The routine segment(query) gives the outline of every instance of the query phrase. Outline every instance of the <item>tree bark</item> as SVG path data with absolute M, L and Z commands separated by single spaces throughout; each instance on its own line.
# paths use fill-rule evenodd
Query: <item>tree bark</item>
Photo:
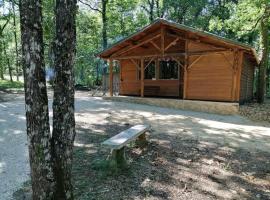
M 55 56 L 55 62 L 54 60 L 55 70 L 54 97 L 53 100 L 53 117 L 52 154 L 54 161 L 54 174 L 56 181 L 56 192 L 54 198 L 60 200 L 64 199 L 67 200 L 74 199 L 72 189 L 71 177 L 73 144 L 75 136 L 74 100 L 74 73 L 73 69 L 74 65 L 76 49 L 76 24 L 75 20 L 76 12 L 76 0 L 56 0 L 56 36 L 54 48 Z
M 17 28 L 16 19 L 15 5 L 15 1 L 14 3 L 15 0 L 12 0 L 12 4 L 13 18 L 13 31 L 15 44 L 16 58 L 16 78 L 18 82 L 19 80 L 19 57 L 18 44 L 17 37 L 16 26 Z
M 262 46 L 262 58 L 259 67 L 258 83 L 257 94 L 257 99 L 259 103 L 264 103 L 265 94 L 266 90 L 266 71 L 268 66 L 269 52 L 269 37 L 268 33 L 269 29 L 269 24 L 268 24 L 270 12 L 270 6 L 269 8 L 265 10 L 265 12 L 264 16 L 261 21 L 261 28 Z
M 29 152 L 31 172 L 31 177 L 33 193 L 33 199 L 45 200 L 52 199 L 53 195 L 54 183 L 51 158 L 49 118 L 48 109 L 48 102 L 45 77 L 44 51 L 43 46 L 42 12 L 42 0 L 20 0 L 20 6 L 19 4 L 20 12 L 21 31 L 22 51 L 22 60 L 24 75 L 25 101 L 26 119 Z

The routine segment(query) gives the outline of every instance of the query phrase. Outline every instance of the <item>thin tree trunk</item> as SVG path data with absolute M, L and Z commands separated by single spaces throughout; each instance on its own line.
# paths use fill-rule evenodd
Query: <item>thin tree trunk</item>
M 53 172 L 52 168 L 50 142 L 50 129 L 49 125 L 48 102 L 45 77 L 44 51 L 43 46 L 42 12 L 42 0 L 20 0 L 20 15 L 21 29 L 22 51 L 22 59 L 24 74 L 25 100 L 26 122 L 31 172 L 31 178 L 33 193 L 33 200 L 43 200 L 52 199 L 54 186 Z
M 259 103 L 264 103 L 266 84 L 266 72 L 268 64 L 269 54 L 269 37 L 268 33 L 269 27 L 268 23 L 269 17 L 267 13 L 266 13 L 264 18 L 262 19 L 261 23 L 261 27 L 262 45 L 262 52 L 263 52 L 261 61 L 259 67 L 258 85 L 257 92 L 257 99 Z
M 12 4 L 13 16 L 13 31 L 15 44 L 16 58 L 16 78 L 18 82 L 19 80 L 19 59 L 18 44 L 17 38 L 16 25 L 17 27 L 16 20 L 15 4 L 14 0 L 12 0 Z
M 103 49 L 106 49 L 108 44 L 107 33 L 107 7 L 108 0 L 102 0 L 102 13 L 101 11 L 102 15 L 102 31 L 103 45 Z
M 0 77 L 3 81 L 4 80 L 4 76 L 5 68 L 3 64 L 3 47 L 4 49 L 3 45 L 4 47 L 3 42 L 4 44 L 3 38 L 3 34 L 4 30 L 7 26 L 9 22 L 10 18 L 8 16 L 8 18 L 5 22 L 3 26 L 0 25 Z
M 148 1 L 149 3 L 149 8 L 150 6 L 149 11 L 149 19 L 151 23 L 154 19 L 154 8 L 155 4 L 154 0 L 150 0 Z
M 12 73 L 12 69 L 9 58 L 7 54 L 6 47 L 5 43 L 2 44 L 4 44 L 3 48 L 4 46 L 4 54 L 7 61 L 8 71 L 9 71 L 10 81 L 13 82 Z
M 74 199 L 72 189 L 71 177 L 73 144 L 75 136 L 74 100 L 74 72 L 73 70 L 75 58 L 76 34 L 76 25 L 75 21 L 76 11 L 76 0 L 56 0 L 56 26 L 55 53 L 55 80 L 54 87 L 53 110 L 53 126 L 52 147 L 53 149 L 52 156 L 54 160 L 54 175 L 56 179 L 56 192 L 54 198 L 60 200 L 64 199 L 67 200 Z
M 3 81 L 4 79 L 4 71 L 3 56 L 3 48 L 2 39 L 3 37 L 1 33 L 0 35 L 0 77 Z

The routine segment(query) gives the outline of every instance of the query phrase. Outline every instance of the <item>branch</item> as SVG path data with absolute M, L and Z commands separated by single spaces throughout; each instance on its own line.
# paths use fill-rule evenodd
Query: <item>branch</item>
M 79 0 L 79 2 L 87 6 L 92 10 L 102 13 L 102 11 L 100 9 L 96 8 L 95 8 L 90 4 L 81 0 Z
M 4 27 L 0 27 L 0 33 L 2 33 L 9 22 L 10 20 L 10 14 L 7 19 L 7 20 L 3 26 Z
M 140 7 L 148 13 L 150 12 L 148 8 L 147 9 L 144 5 L 140 5 L 142 6 Z
M 256 22 L 254 26 L 249 30 L 247 31 L 249 32 L 255 29 L 260 21 L 262 20 L 263 16 L 263 15 L 259 17 Z

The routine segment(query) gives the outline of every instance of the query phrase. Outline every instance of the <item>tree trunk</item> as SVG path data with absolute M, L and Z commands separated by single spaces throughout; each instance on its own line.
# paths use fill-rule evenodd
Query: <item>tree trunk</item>
M 269 17 L 268 13 L 265 13 L 265 18 L 264 16 L 261 22 L 261 28 L 262 46 L 262 58 L 259 67 L 258 85 L 257 92 L 257 99 L 259 103 L 264 103 L 266 83 L 266 72 L 268 64 L 269 54 L 269 37 L 268 33 L 269 27 L 268 23 Z
M 13 29 L 14 27 L 13 31 L 15 44 L 16 58 L 16 78 L 18 82 L 19 80 L 19 60 L 18 45 L 17 37 L 16 26 L 17 26 L 16 21 L 15 3 L 14 0 L 12 0 L 12 4 L 13 16 Z
M 76 12 L 76 0 L 56 0 L 56 27 L 55 51 L 55 59 L 54 63 L 55 67 L 55 80 L 54 87 L 53 110 L 53 117 L 52 154 L 54 161 L 54 174 L 56 181 L 56 191 L 54 199 L 64 200 L 74 199 L 72 189 L 71 177 L 73 144 L 75 136 L 74 100 L 74 72 L 73 70 L 75 58 L 76 38 L 76 24 L 75 20 Z
M 151 23 L 154 19 L 154 8 L 155 4 L 154 0 L 150 0 L 148 1 L 149 5 L 149 19 Z
M 50 142 L 50 129 L 49 125 L 48 102 L 45 77 L 44 53 L 43 44 L 42 13 L 42 0 L 20 0 L 20 14 L 21 30 L 22 52 L 22 59 L 24 74 L 25 100 L 26 120 L 27 131 L 29 152 L 31 172 L 31 177 L 33 193 L 33 199 L 45 200 L 52 199 L 54 186 L 53 172 L 50 151 L 51 153 Z
M 102 0 L 102 13 L 101 11 L 102 15 L 102 32 L 103 46 L 103 50 L 107 48 L 108 43 L 107 34 L 107 20 L 108 22 L 107 17 L 107 6 L 108 0 Z
M 4 71 L 3 56 L 3 46 L 2 39 L 3 37 L 1 33 L 0 35 L 0 77 L 3 81 L 4 79 Z
M 12 69 L 9 58 L 7 54 L 6 47 L 5 43 L 2 44 L 4 44 L 3 48 L 4 46 L 4 54 L 7 61 L 8 71 L 9 71 L 10 81 L 13 82 L 12 73 Z

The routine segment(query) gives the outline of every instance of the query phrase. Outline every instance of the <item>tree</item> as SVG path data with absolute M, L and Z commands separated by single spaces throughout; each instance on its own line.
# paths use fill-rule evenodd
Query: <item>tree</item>
M 42 0 L 20 0 L 20 6 L 19 4 L 20 12 L 21 33 L 22 47 L 22 60 L 24 75 L 25 101 L 26 117 L 26 123 L 27 131 L 30 162 L 32 187 L 33 191 L 33 199 L 53 199 L 54 180 L 52 164 L 51 158 L 50 133 L 48 103 L 45 75 L 45 73 L 43 39 L 42 18 Z
M 4 21 L 4 24 L 0 23 L 0 77 L 3 81 L 4 77 L 4 73 L 5 69 L 3 62 L 3 57 L 4 47 L 4 43 L 3 38 L 4 40 L 4 34 L 3 36 L 4 31 L 8 24 L 10 20 L 10 15 L 8 14 L 6 15 L 4 15 L 0 17 L 0 22 L 3 21 Z
M 3 42 L 4 53 L 6 61 L 6 63 L 8 67 L 9 77 L 10 77 L 10 81 L 13 82 L 12 71 L 11 63 L 10 62 L 9 55 L 7 53 L 7 49 L 6 42 Z
M 55 54 L 55 71 L 56 75 L 54 88 L 53 111 L 53 127 L 52 136 L 50 133 L 47 91 L 45 77 L 44 50 L 42 18 L 42 1 L 26 0 L 20 0 L 20 15 L 22 39 L 22 44 L 23 66 L 25 81 L 25 99 L 27 132 L 29 144 L 29 149 L 33 195 L 33 199 L 63 199 L 68 200 L 73 198 L 71 179 L 72 156 L 73 144 L 75 136 L 74 101 L 74 80 L 73 69 L 75 58 L 76 28 L 75 24 L 76 8 L 76 0 L 56 0 L 56 23 Z
M 267 1 L 262 2 L 264 3 L 263 9 L 264 9 L 262 16 L 260 20 L 261 37 L 262 45 L 262 57 L 259 66 L 259 77 L 258 81 L 257 98 L 259 103 L 263 103 L 266 90 L 265 91 L 266 85 L 266 75 L 269 59 L 269 44 L 270 46 L 269 39 L 269 35 L 270 27 L 269 23 L 270 15 L 270 3 L 267 3 Z
M 108 25 L 107 8 L 109 0 L 105 0 L 97 1 L 93 6 L 90 2 L 92 1 L 88 0 L 79 0 L 81 3 L 87 6 L 92 10 L 97 12 L 101 14 L 102 20 L 102 45 L 103 49 L 106 49 L 108 45 L 107 29 Z
M 55 56 L 54 65 L 55 63 L 55 80 L 54 87 L 53 110 L 53 122 L 52 145 L 52 154 L 54 166 L 54 174 L 56 182 L 56 190 L 54 199 L 63 199 L 68 200 L 73 198 L 72 186 L 71 179 L 72 159 L 73 145 L 75 137 L 75 128 L 74 105 L 74 70 L 73 70 L 76 52 L 75 53 L 76 45 L 76 23 L 75 19 L 77 7 L 76 6 L 76 0 L 56 0 L 56 35 L 54 48 Z
M 19 53 L 18 46 L 17 33 L 17 29 L 16 31 L 17 27 L 16 17 L 15 4 L 15 0 L 12 0 L 11 5 L 12 3 L 12 9 L 13 25 L 13 32 L 15 44 L 16 60 L 16 78 L 18 82 L 19 80 Z
M 245 36 L 245 35 L 257 32 L 259 35 L 257 45 L 261 52 L 261 58 L 259 66 L 259 70 L 257 88 L 257 99 L 259 103 L 263 103 L 265 94 L 266 82 L 266 73 L 268 65 L 269 55 L 269 36 L 270 24 L 269 26 L 270 20 L 270 3 L 266 0 L 243 0 L 238 3 L 234 13 L 232 13 L 231 18 L 226 23 L 229 28 L 237 32 L 239 37 Z

